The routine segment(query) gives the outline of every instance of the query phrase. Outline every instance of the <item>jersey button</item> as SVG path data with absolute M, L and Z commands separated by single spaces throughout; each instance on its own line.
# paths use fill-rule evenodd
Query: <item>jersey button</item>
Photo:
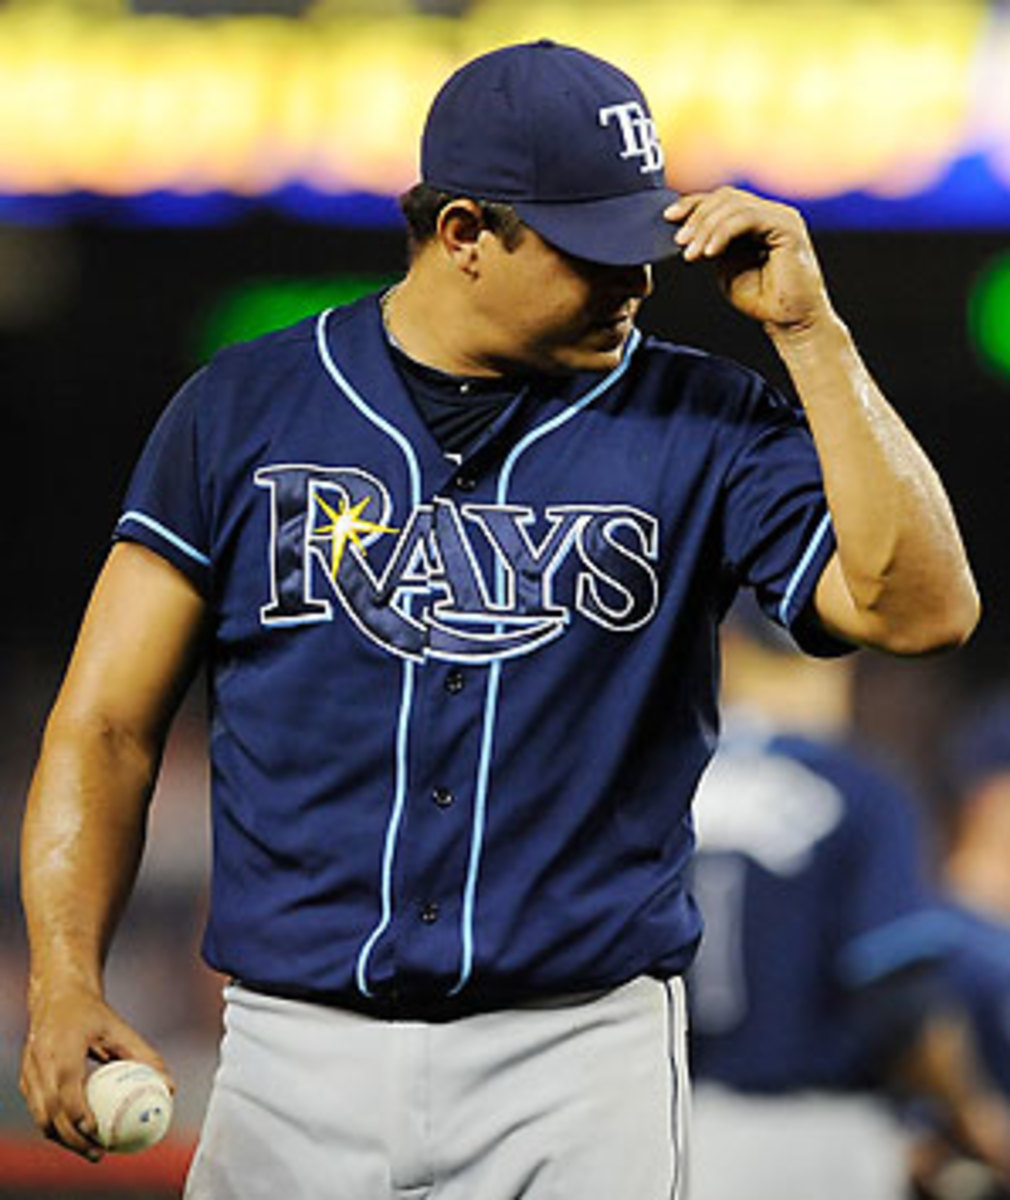
M 445 679 L 444 684 L 445 689 L 450 695 L 455 695 L 461 692 L 464 688 L 465 678 L 462 671 L 454 669 L 449 671 Z
M 433 924 L 438 920 L 440 913 L 439 904 L 433 901 L 424 905 L 421 910 L 420 916 L 423 923 L 428 924 Z
M 459 475 L 456 479 L 456 487 L 462 492 L 468 493 L 474 491 L 476 487 L 476 482 L 470 475 Z
M 435 804 L 441 808 L 446 808 L 452 805 L 454 801 L 454 796 L 451 790 L 444 786 L 439 785 L 433 789 L 432 796 Z

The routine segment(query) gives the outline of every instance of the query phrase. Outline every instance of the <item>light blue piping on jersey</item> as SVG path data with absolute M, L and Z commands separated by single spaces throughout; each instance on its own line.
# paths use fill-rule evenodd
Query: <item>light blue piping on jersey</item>
M 830 513 L 825 513 L 800 561 L 789 581 L 784 595 L 779 607 L 778 614 L 781 623 L 785 628 L 789 626 L 789 610 L 796 591 L 802 581 L 804 575 L 827 533 L 831 525 Z
M 198 550 L 189 543 L 155 519 L 138 510 L 129 510 L 122 515 L 116 527 L 127 521 L 133 521 L 150 529 L 189 557 L 203 566 L 210 566 L 211 561 L 209 557 Z
M 392 918 L 392 873 L 398 837 L 406 802 L 407 760 L 410 710 L 412 706 L 415 664 L 405 660 L 396 742 L 396 775 L 394 800 L 385 838 L 382 863 L 381 890 L 382 911 L 380 919 L 360 950 L 356 965 L 356 980 L 359 990 L 366 996 L 374 995 L 367 982 L 367 967 L 371 952 L 388 927 Z
M 384 843 L 381 879 L 381 914 L 379 920 L 359 952 L 356 967 L 356 980 L 359 990 L 366 996 L 374 995 L 367 983 L 368 962 L 373 949 L 388 927 L 392 918 L 392 877 L 396 846 L 406 802 L 409 731 L 409 724 L 413 695 L 415 664 L 406 659 L 403 664 L 403 675 L 396 741 L 396 768 L 394 798 Z M 330 308 L 321 313 L 316 324 L 316 339 L 318 352 L 327 372 L 351 402 L 368 420 L 394 440 L 404 454 L 409 474 L 411 505 L 415 508 L 421 501 L 420 467 L 412 446 L 403 433 L 374 410 L 340 371 L 330 353 L 325 334 L 327 319 L 334 309 Z
M 938 910 L 926 910 L 901 917 L 887 925 L 859 936 L 847 946 L 840 957 L 839 972 L 844 981 L 851 986 L 863 986 L 875 980 L 919 961 L 934 959 L 951 949 L 953 940 L 951 923 L 946 913 Z
M 466 985 L 472 973 L 474 953 L 474 918 L 477 886 L 484 836 L 493 744 L 502 666 L 500 659 L 490 665 L 478 769 L 474 816 L 461 922 L 462 958 L 460 975 L 450 994 L 458 994 Z M 603 380 L 557 415 L 529 432 L 514 446 L 504 463 L 499 478 L 496 501 L 500 505 L 506 503 L 511 475 L 519 458 L 530 446 L 568 421 L 594 401 L 626 372 L 633 354 L 641 342 L 641 333 L 633 328 L 623 359 Z M 504 571 L 500 563 L 496 562 L 495 602 L 503 606 L 505 602 Z
M 325 337 L 325 322 L 334 310 L 332 306 L 320 314 L 316 326 L 316 335 L 318 351 L 326 369 L 340 388 L 357 408 L 373 423 L 397 443 L 406 458 L 411 486 L 411 500 L 414 505 L 420 503 L 421 489 L 419 464 L 411 444 L 403 433 L 373 409 L 341 372 L 331 355 Z

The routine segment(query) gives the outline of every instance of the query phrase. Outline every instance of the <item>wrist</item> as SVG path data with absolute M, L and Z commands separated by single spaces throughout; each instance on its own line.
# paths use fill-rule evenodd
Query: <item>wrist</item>
M 63 961 L 33 964 L 28 977 L 27 994 L 29 1007 L 44 997 L 48 999 L 60 995 L 90 996 L 100 1000 L 104 998 L 104 990 L 101 967 L 91 967 Z
M 764 331 L 781 355 L 798 354 L 822 350 L 833 344 L 852 341 L 847 327 L 827 301 L 802 319 L 786 323 L 764 322 Z

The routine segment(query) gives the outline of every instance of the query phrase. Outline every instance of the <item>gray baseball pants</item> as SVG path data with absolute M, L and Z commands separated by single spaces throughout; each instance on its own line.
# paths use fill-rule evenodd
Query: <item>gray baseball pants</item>
M 225 1030 L 220 1063 L 185 1195 L 186 1200 L 680 1200 L 684 1126 L 687 1102 L 684 1000 L 682 982 L 639 978 L 613 990 L 587 997 L 470 1016 L 446 1023 L 387 1022 L 344 1010 L 257 994 L 233 984 L 226 988 Z

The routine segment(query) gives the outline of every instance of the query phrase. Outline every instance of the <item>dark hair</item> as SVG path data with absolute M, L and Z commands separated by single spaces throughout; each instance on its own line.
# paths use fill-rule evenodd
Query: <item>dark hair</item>
M 459 193 L 446 192 L 422 182 L 415 185 L 400 197 L 399 204 L 406 222 L 412 253 L 429 241 L 435 236 L 439 214 L 451 202 L 461 198 Z M 486 228 L 500 238 L 505 248 L 510 251 L 518 245 L 526 228 L 511 205 L 469 196 L 480 207 L 482 219 Z

